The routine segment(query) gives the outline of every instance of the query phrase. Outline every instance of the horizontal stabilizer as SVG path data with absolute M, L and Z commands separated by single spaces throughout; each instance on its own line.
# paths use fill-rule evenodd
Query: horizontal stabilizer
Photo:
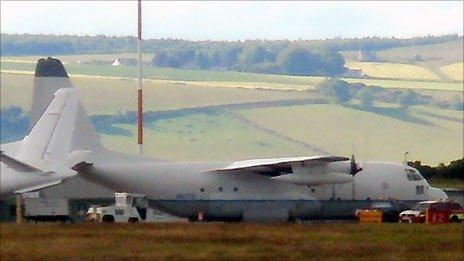
M 56 185 L 61 183 L 63 181 L 60 179 L 58 180 L 46 183 L 31 187 L 23 189 L 14 192 L 20 194 L 24 193 L 38 190 L 44 188 Z
M 18 160 L 3 153 L 3 152 L 4 151 L 0 152 L 0 159 L 2 163 L 3 163 L 10 168 L 16 171 L 21 172 L 41 172 L 41 170 L 22 162 Z

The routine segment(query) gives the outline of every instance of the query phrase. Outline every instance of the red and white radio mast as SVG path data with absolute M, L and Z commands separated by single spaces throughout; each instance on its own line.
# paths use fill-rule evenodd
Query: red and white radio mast
M 137 109 L 138 107 L 137 114 L 137 123 L 138 133 L 137 137 L 138 149 L 138 154 L 143 155 L 143 103 L 142 70 L 142 49 L 141 51 L 142 45 L 142 18 L 141 20 L 142 13 L 141 0 L 138 0 L 138 22 L 137 29 L 138 33 L 137 46 L 137 60 L 138 82 L 138 90 Z

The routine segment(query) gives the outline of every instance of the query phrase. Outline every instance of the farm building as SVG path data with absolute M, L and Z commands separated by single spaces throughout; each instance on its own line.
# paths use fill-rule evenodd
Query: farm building
M 113 61 L 112 66 L 116 67 L 121 66 L 137 66 L 137 60 L 134 58 L 118 58 Z

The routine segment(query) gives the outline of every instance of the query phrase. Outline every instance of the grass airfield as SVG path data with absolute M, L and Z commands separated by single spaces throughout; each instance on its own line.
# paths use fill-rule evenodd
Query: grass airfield
M 61 259 L 94 259 L 99 260 L 132 259 L 217 260 L 295 260 L 312 259 L 316 260 L 327 259 L 362 260 L 462 260 L 464 253 L 463 245 L 464 241 L 462 224 L 435 225 L 417 224 L 366 224 L 344 223 L 275 224 L 233 223 L 163 223 L 141 224 L 82 224 L 78 225 L 48 224 L 10 224 L 2 223 L 0 227 L 0 260 Z

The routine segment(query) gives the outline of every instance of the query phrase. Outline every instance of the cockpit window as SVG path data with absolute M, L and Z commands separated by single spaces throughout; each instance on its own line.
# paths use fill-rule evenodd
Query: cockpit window
M 422 180 L 424 179 L 420 173 L 417 172 L 419 171 L 412 169 L 405 169 L 405 172 L 408 180 L 411 181 L 415 181 Z
M 392 207 L 391 203 L 389 202 L 375 202 L 372 204 L 372 208 L 388 208 Z

